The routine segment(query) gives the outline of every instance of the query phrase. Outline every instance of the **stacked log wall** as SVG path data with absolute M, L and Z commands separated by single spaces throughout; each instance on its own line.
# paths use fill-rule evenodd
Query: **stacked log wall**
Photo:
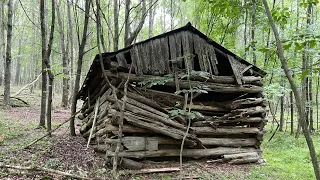
M 197 111 L 202 113 L 203 117 L 192 120 L 190 130 L 186 137 L 183 156 L 192 158 L 211 157 L 224 160 L 231 163 L 250 163 L 258 161 L 261 154 L 260 146 L 264 132 L 264 126 L 267 121 L 266 117 L 267 109 L 265 100 L 262 95 L 261 77 L 251 76 L 245 76 L 241 77 L 242 85 L 238 85 L 235 76 L 220 77 L 218 76 L 212 76 L 208 81 L 199 77 L 193 79 L 187 84 L 196 86 L 204 84 L 211 88 L 209 92 L 217 92 L 222 95 L 232 94 L 235 98 L 220 102 L 214 101 L 200 101 L 194 98 L 193 104 L 186 106 L 193 111 Z M 170 117 L 169 110 L 182 108 L 184 100 L 183 96 L 169 92 L 151 89 L 147 89 L 137 86 L 138 83 L 154 76 L 149 75 L 142 75 L 128 74 L 124 72 L 116 72 L 106 71 L 108 77 L 114 82 L 124 82 L 129 76 L 130 87 L 127 95 L 128 100 L 125 106 L 122 147 L 119 156 L 133 160 L 158 157 L 178 157 L 180 153 L 180 147 L 187 128 L 187 120 L 181 116 L 173 118 Z M 94 91 L 96 95 L 91 99 L 88 97 L 83 105 L 81 134 L 88 139 L 90 132 L 93 127 L 93 132 L 91 143 L 96 151 L 101 153 L 105 153 L 112 159 L 118 139 L 118 119 L 120 115 L 120 111 L 115 104 L 116 100 L 113 97 L 109 88 L 102 88 Z M 96 123 L 94 128 L 93 126 L 94 114 L 94 105 L 100 96 Z M 236 159 L 223 158 L 227 155 L 243 154 L 243 152 L 246 156 Z M 160 87 L 164 89 L 176 86 L 175 82 L 169 81 Z M 123 91 L 119 88 L 117 94 L 118 99 L 120 104 L 122 104 Z M 184 80 L 179 81 L 180 88 L 188 88 L 191 86 L 186 86 Z M 163 103 L 164 97 L 169 97 L 168 101 L 174 101 L 170 103 Z M 103 79 L 98 87 L 105 87 L 105 82 Z M 247 157 L 246 153 L 253 153 L 254 157 L 251 156 Z M 206 93 L 199 96 L 208 96 Z M 122 83 L 118 83 L 117 86 L 120 87 Z

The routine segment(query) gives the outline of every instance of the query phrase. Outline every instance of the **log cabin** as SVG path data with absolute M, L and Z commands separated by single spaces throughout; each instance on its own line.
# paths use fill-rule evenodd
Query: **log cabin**
M 107 161 L 112 162 L 114 155 L 122 159 L 121 163 L 124 167 L 134 169 L 141 168 L 145 159 L 156 159 L 160 160 L 170 158 L 174 159 L 180 156 L 181 145 L 183 147 L 182 154 L 183 158 L 211 158 L 215 160 L 235 164 L 258 162 L 262 157 L 260 146 L 262 142 L 268 109 L 263 95 L 262 78 L 266 75 L 265 71 L 246 61 L 212 40 L 188 23 L 186 26 L 174 30 L 134 44 L 115 52 L 99 53 L 95 58 L 80 90 L 76 97 L 84 102 L 79 119 L 83 122 L 80 131 L 83 137 L 88 139 L 88 143 L 99 153 L 103 153 Z

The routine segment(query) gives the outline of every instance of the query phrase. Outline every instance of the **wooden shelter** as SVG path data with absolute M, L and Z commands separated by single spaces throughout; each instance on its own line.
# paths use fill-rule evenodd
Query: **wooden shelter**
M 264 71 L 237 56 L 206 36 L 188 23 L 186 26 L 154 37 L 130 46 L 115 52 L 101 54 L 96 56 L 81 89 L 77 95 L 78 98 L 84 101 L 80 118 L 82 122 L 81 132 L 84 137 L 89 139 L 90 143 L 97 152 L 105 153 L 108 158 L 112 158 L 115 154 L 116 145 L 118 141 L 119 120 L 124 94 L 126 94 L 127 100 L 125 106 L 121 143 L 119 157 L 124 159 L 123 164 L 129 168 L 140 167 L 139 159 L 170 157 L 179 157 L 182 141 L 184 141 L 182 156 L 192 158 L 209 157 L 229 163 L 255 163 L 261 158 L 260 146 L 264 132 L 264 126 L 267 121 L 266 114 L 268 110 L 263 96 L 262 77 L 266 75 Z M 106 77 L 116 89 L 116 99 L 107 82 Z M 124 87 L 128 80 L 128 92 L 124 93 Z M 188 126 L 190 120 L 190 129 Z

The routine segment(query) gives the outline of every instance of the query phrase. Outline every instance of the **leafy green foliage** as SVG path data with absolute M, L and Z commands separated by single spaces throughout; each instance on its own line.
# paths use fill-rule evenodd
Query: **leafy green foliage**
M 276 102 L 279 98 L 279 97 L 283 96 L 289 92 L 290 92 L 290 89 L 280 85 L 279 83 L 273 83 L 269 85 L 264 87 L 264 91 L 267 99 L 268 99 L 268 101 L 272 102 Z
M 283 8 L 283 9 L 279 7 L 276 8 L 271 11 L 271 13 L 275 21 L 276 22 L 280 23 L 282 26 L 288 23 L 288 19 L 290 18 L 290 12 L 288 7 Z
M 203 71 L 196 71 L 192 70 L 189 74 L 190 75 L 183 73 L 182 73 L 177 76 L 181 79 L 184 79 L 188 77 L 191 79 L 198 77 L 204 78 L 205 79 L 209 79 L 210 77 L 210 73 Z
M 173 76 L 171 75 L 166 75 L 166 76 L 150 78 L 146 79 L 143 81 L 138 83 L 138 85 L 140 85 L 146 88 L 150 88 L 155 85 L 163 85 L 169 81 L 173 81 Z
M 173 117 L 171 118 L 181 115 L 187 117 L 187 118 L 193 120 L 191 119 L 199 118 L 203 118 L 203 116 L 200 112 L 194 111 L 186 111 L 179 109 L 174 110 L 169 111 L 170 113 L 170 117 Z
M 190 89 L 184 89 L 176 91 L 175 94 L 179 94 L 184 93 L 184 94 L 195 93 L 203 93 L 207 94 L 209 90 L 210 91 L 211 90 L 208 86 L 204 85 L 200 85 L 200 86 L 193 87 Z

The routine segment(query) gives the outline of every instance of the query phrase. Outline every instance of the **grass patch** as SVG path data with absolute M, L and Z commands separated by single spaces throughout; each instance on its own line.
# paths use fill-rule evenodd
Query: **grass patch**
M 281 179 L 283 180 L 288 179 L 292 180 L 305 179 L 315 179 L 314 173 L 310 157 L 308 148 L 305 139 L 301 134 L 300 138 L 296 139 L 288 133 L 281 132 L 277 132 L 271 141 L 272 142 L 267 142 L 271 135 L 272 134 L 267 133 L 264 138 L 264 141 L 262 145 L 263 155 L 269 165 L 264 165 L 256 167 L 249 173 L 248 179 Z M 320 149 L 320 136 L 313 136 L 314 143 L 319 159 Z

